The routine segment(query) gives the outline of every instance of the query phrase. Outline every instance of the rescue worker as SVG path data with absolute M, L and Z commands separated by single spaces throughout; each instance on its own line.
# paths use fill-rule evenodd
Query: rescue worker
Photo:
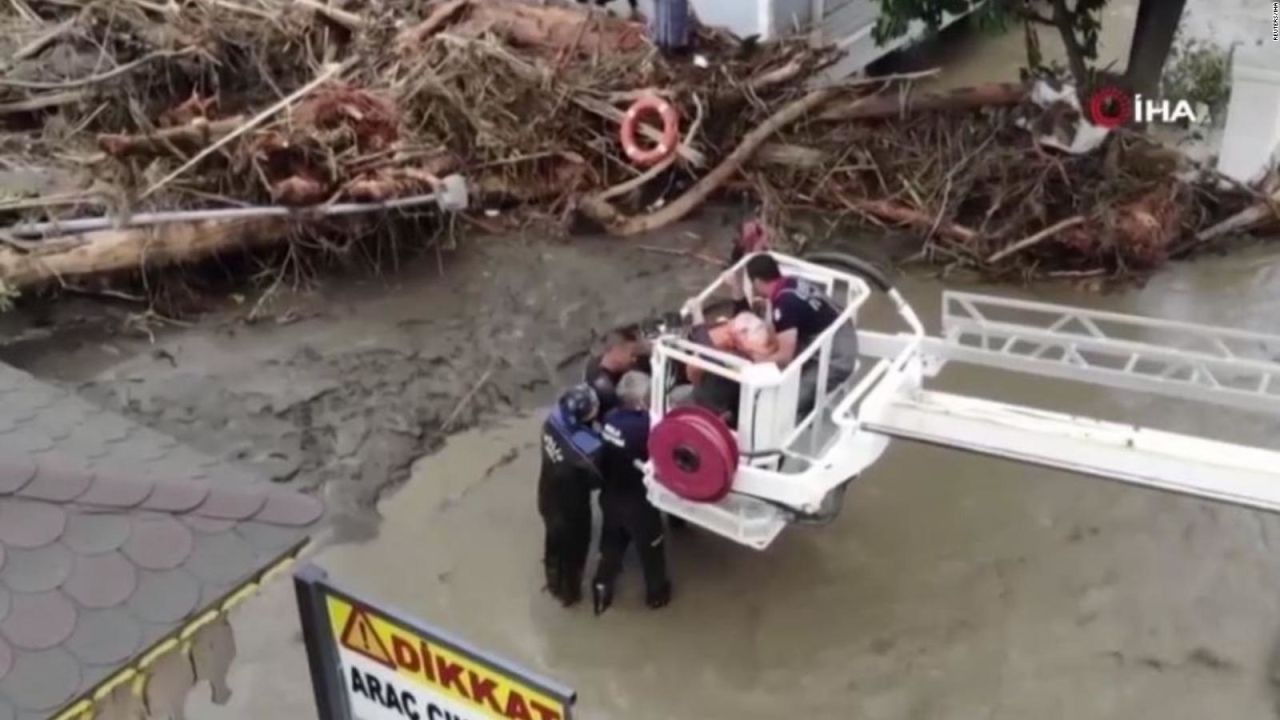
M 617 405 L 616 387 L 622 376 L 630 370 L 637 369 L 648 372 L 649 367 L 648 362 L 649 346 L 640 335 L 638 328 L 633 325 L 609 332 L 605 340 L 605 348 L 601 355 L 589 358 L 585 373 L 585 381 L 595 390 L 600 401 L 600 416 L 602 417 Z
M 544 422 L 542 433 L 542 458 L 538 489 L 538 508 L 545 525 L 544 564 L 547 590 L 567 608 L 581 600 L 583 572 L 589 551 L 592 524 L 591 492 L 601 486 L 600 464 L 602 447 L 601 437 L 592 424 L 599 416 L 599 400 L 590 386 L 581 383 L 562 394 Z
M 802 278 L 784 277 L 777 262 L 771 255 L 757 254 L 746 263 L 746 273 L 753 295 L 767 300 L 776 347 L 760 361 L 773 361 L 783 370 L 820 335 L 837 321 L 842 311 L 821 287 Z M 833 343 L 828 379 L 828 392 L 852 375 L 857 358 L 856 335 L 851 326 L 839 330 Z M 803 416 L 813 407 L 817 381 L 818 363 L 812 360 L 802 371 L 800 411 Z
M 649 503 L 643 480 L 643 465 L 648 459 L 648 440 L 650 427 L 649 404 L 650 377 L 641 372 L 633 371 L 623 376 L 618 385 L 619 405 L 604 418 L 602 434 L 605 446 L 601 466 L 604 479 L 600 500 L 603 516 L 600 540 L 599 561 L 592 588 L 594 611 L 598 615 L 607 610 L 613 602 L 615 584 L 627 546 L 634 542 L 640 557 L 646 590 L 646 604 L 655 610 L 669 604 L 672 590 L 666 568 L 663 524 L 660 512 Z

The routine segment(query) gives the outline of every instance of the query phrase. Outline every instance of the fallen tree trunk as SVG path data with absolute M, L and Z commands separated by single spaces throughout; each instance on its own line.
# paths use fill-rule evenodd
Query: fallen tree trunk
M 473 26 L 479 33 L 494 32 L 510 40 L 514 45 L 556 51 L 576 51 L 580 55 L 593 56 L 602 53 L 635 50 L 645 43 L 645 33 L 643 24 L 623 20 L 596 13 L 591 15 L 581 8 L 549 5 L 537 6 L 504 0 L 486 0 L 482 3 L 474 3 Z
M 750 164 L 754 166 L 784 166 L 797 169 L 812 169 L 820 167 L 831 160 L 831 154 L 818 148 L 786 143 L 765 143 L 750 160 Z
M 1235 232 L 1241 232 L 1256 228 L 1270 221 L 1280 222 L 1280 211 L 1276 211 L 1280 204 L 1280 190 L 1271 195 L 1268 202 L 1260 202 L 1255 204 L 1231 217 L 1200 232 L 1196 236 L 1197 242 L 1205 242 Z
M 582 187 L 589 169 L 580 164 L 565 163 L 555 168 L 548 182 L 536 183 L 520 182 L 501 173 L 488 173 L 469 179 L 471 194 L 485 202 L 498 204 L 510 202 L 523 204 L 543 202 L 572 194 Z
M 470 5 L 470 0 L 449 0 L 435 6 L 432 12 L 426 19 L 402 32 L 397 39 L 398 46 L 403 50 L 410 50 L 416 48 L 429 38 L 438 30 L 453 19 L 463 8 Z
M 508 0 L 449 0 L 437 6 L 424 21 L 402 32 L 396 42 L 402 50 L 412 50 L 451 22 L 451 32 L 463 37 L 478 37 L 487 33 L 493 33 L 507 40 L 514 46 L 591 56 L 601 53 L 638 49 L 644 42 L 644 30 L 641 24 L 622 20 L 578 8 L 549 5 L 530 5 Z M 465 20 L 457 21 L 465 13 Z
M 1087 218 L 1082 215 L 1076 215 L 1049 226 L 990 255 L 986 260 L 988 264 L 993 265 L 1010 256 L 1014 255 L 1045 241 L 1062 231 L 1086 222 Z
M 144 227 L 97 231 L 49 239 L 29 246 L 29 250 L 0 245 L 0 284 L 13 289 L 22 289 L 94 275 L 157 269 L 161 267 L 204 260 L 222 253 L 268 246 L 284 241 L 292 218 L 270 217 L 166 224 Z M 572 190 L 580 181 L 584 167 L 567 165 L 557 171 L 555 181 L 542 185 L 510 183 L 502 174 L 484 175 L 475 181 L 472 190 L 475 195 L 489 201 L 537 202 Z
M 84 91 L 62 91 L 31 96 L 24 99 L 11 102 L 0 103 L 0 115 L 4 115 L 31 112 L 72 104 L 83 100 L 85 96 Z
M 1015 83 L 998 83 L 958 89 L 943 93 L 936 93 L 904 98 L 903 94 L 883 95 L 865 100 L 861 98 L 830 106 L 818 117 L 823 120 L 837 121 L 883 119 L 916 112 L 969 110 L 984 107 L 1011 106 L 1023 102 L 1029 95 L 1029 86 Z
M 883 200 L 855 199 L 841 198 L 846 207 L 856 212 L 868 214 L 884 220 L 928 230 L 932 229 L 939 235 L 968 244 L 977 237 L 977 233 L 972 229 L 952 223 L 938 223 L 936 218 L 924 212 L 894 204 Z
M 344 27 L 349 31 L 356 32 L 364 28 L 368 23 L 360 16 L 315 0 L 294 0 L 295 4 L 318 13 L 333 22 Z
M 232 117 L 211 122 L 200 120 L 177 127 L 163 129 L 143 135 L 102 134 L 98 138 L 99 148 L 113 157 L 120 158 L 143 155 L 155 155 L 172 153 L 174 148 L 181 150 L 191 150 L 203 147 L 233 131 L 246 121 L 242 114 Z
M 222 252 L 278 243 L 284 238 L 289 221 L 282 218 L 252 218 L 227 221 L 207 221 L 101 231 L 47 240 L 30 252 L 8 247 L 0 247 L 0 284 L 19 289 L 89 275 L 140 270 L 204 259 Z

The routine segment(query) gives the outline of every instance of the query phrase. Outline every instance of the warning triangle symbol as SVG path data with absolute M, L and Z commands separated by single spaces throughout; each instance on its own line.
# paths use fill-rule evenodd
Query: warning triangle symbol
M 366 611 L 361 608 L 354 608 L 344 628 L 340 641 L 343 646 L 368 658 L 395 670 L 396 666 L 394 660 L 383 641 L 377 632 Z

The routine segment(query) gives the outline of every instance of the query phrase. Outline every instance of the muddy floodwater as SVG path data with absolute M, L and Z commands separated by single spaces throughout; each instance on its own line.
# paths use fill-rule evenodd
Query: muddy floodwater
M 1275 717 L 1280 701 L 1280 521 L 1275 516 L 902 442 L 851 487 L 843 514 L 828 527 L 789 529 L 768 552 L 758 553 L 694 530 L 672 535 L 669 549 L 676 592 L 672 606 L 656 612 L 642 608 L 637 567 L 627 566 L 616 608 L 598 619 L 585 607 L 563 610 L 540 590 L 540 523 L 534 507 L 539 410 L 575 370 L 593 332 L 679 304 L 717 271 L 672 249 L 722 253 L 734 224 L 708 211 L 700 220 L 642 240 L 473 239 L 439 269 L 431 258 L 384 280 L 328 278 L 312 292 L 280 296 L 253 325 L 242 322 L 255 297 L 193 328 L 159 329 L 154 342 L 105 331 L 100 317 L 66 333 L 9 345 L 4 357 L 119 411 L 295 487 L 313 486 L 333 504 L 338 523 L 314 558 L 341 582 L 576 688 L 582 719 L 637 720 L 701 718 L 1178 719 Z M 1086 283 L 975 289 L 1156 316 L 1276 332 L 1280 308 L 1280 250 L 1265 246 L 1169 267 L 1143 288 L 1105 295 Z M 290 585 L 269 586 L 234 619 L 238 645 L 229 708 L 192 697 L 191 719 L 315 717 Z M 1280 447 L 1280 420 L 1005 373 L 961 369 L 944 374 L 942 389 L 1271 447 Z M 942 290 L 964 284 L 901 273 L 896 282 L 934 329 Z M 845 237 L 844 244 L 880 262 L 911 249 Z M 88 309 L 71 301 L 58 307 L 65 322 Z M 467 431 L 446 437 L 439 426 L 450 419 Z M 877 326 L 888 316 L 878 305 L 864 319 Z
M 337 579 L 578 689 L 580 717 L 605 719 L 716 718 L 1179 719 L 1275 717 L 1280 694 L 1275 660 L 1280 643 L 1280 521 L 1275 516 L 901 442 L 852 487 L 842 516 L 825 528 L 789 529 L 768 552 L 759 553 L 693 530 L 670 538 L 676 601 L 661 612 L 643 609 L 637 565 L 625 570 L 616 608 L 598 619 L 584 606 L 565 611 L 540 590 L 540 524 L 534 510 L 538 416 L 523 414 L 450 438 L 442 450 L 416 463 L 405 486 L 382 500 L 377 538 L 327 547 L 315 559 Z M 1187 320 L 1275 331 L 1280 302 L 1280 253 L 1264 249 L 1174 267 L 1142 289 L 1106 296 L 1066 286 L 1014 294 Z M 1280 420 L 990 371 L 958 371 L 943 388 L 1279 448 Z M 240 644 L 231 712 L 193 706 L 193 717 L 311 717 L 305 666 L 287 585 L 260 596 L 238 622 Z M 932 278 L 900 277 L 908 298 L 935 327 L 941 285 Z
M 321 493 L 333 508 L 335 525 L 312 558 L 341 582 L 578 690 L 577 717 L 589 720 L 743 719 L 978 720 L 1247 720 L 1280 717 L 1280 520 L 1275 516 L 901 441 L 852 486 L 839 519 L 824 528 L 790 528 L 763 554 L 690 528 L 669 538 L 675 601 L 660 612 L 643 609 L 637 565 L 626 566 L 614 610 L 596 619 L 586 606 L 565 611 L 541 590 L 541 525 L 534 507 L 540 413 L 557 388 L 572 379 L 595 333 L 678 305 L 716 272 L 680 249 L 721 256 L 737 218 L 711 211 L 660 236 L 635 240 L 470 239 L 440 264 L 428 257 L 381 278 L 325 277 L 309 288 L 229 298 L 192 327 L 166 325 L 134 305 L 71 298 L 52 308 L 0 317 L 0 357 L 280 484 Z M 955 287 L 1280 334 L 1280 249 L 1273 245 L 1171 266 L 1142 288 L 1102 294 L 1090 283 L 987 288 L 910 273 L 895 277 L 908 300 L 936 331 L 942 290 Z M 939 387 L 945 390 L 1280 449 L 1280 419 L 1018 375 L 961 368 L 947 371 Z M 315 718 L 291 585 L 280 581 L 246 604 L 234 619 L 238 649 L 226 708 L 192 697 L 188 718 Z M 1002 38 L 959 37 L 936 49 L 944 86 L 1016 76 L 1022 46 L 1018 35 Z M 1190 0 L 1185 27 L 1192 36 L 1248 41 L 1270 17 L 1269 2 Z M 915 248 L 845 237 L 845 245 L 882 263 Z M 1128 39 L 1106 31 L 1103 56 L 1123 58 Z M 1111 2 L 1112 23 L 1132 21 L 1134 1 Z M 866 313 L 872 326 L 888 321 L 882 306 Z

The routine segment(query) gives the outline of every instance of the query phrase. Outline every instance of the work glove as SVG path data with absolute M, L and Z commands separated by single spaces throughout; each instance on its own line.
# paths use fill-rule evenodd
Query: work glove
M 594 613 L 597 616 L 601 615 L 612 605 L 614 593 L 614 589 L 612 583 L 598 581 L 593 583 L 592 590 Z
M 651 609 L 659 609 L 668 605 L 671 599 L 672 591 L 671 583 L 669 581 L 656 588 L 651 589 L 646 592 L 646 605 Z

